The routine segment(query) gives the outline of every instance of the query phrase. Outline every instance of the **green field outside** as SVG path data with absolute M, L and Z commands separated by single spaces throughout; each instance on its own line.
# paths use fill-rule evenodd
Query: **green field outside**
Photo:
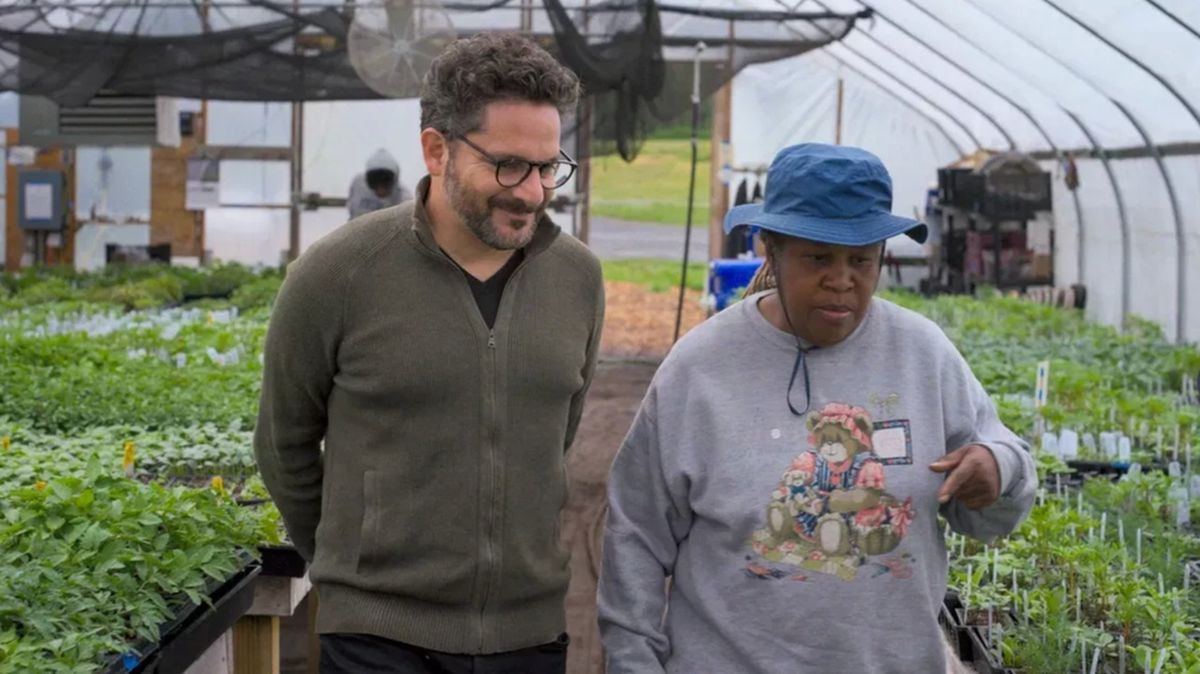
M 678 288 L 681 266 L 679 262 L 660 259 L 629 259 L 625 260 L 602 260 L 604 280 L 631 282 L 644 286 L 654 292 L 663 292 Z M 697 262 L 689 263 L 687 284 L 688 288 L 699 291 L 703 289 L 706 273 L 706 264 Z
M 638 157 L 631 163 L 626 163 L 618 154 L 593 158 L 591 209 L 592 216 L 684 226 L 686 217 L 691 152 L 690 139 L 651 139 L 646 141 Z M 699 147 L 693 219 L 693 224 L 702 226 L 708 222 L 710 142 L 702 139 Z

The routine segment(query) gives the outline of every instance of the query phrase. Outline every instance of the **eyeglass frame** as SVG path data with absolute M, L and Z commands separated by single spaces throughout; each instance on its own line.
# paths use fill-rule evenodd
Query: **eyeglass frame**
M 462 135 L 451 138 L 451 140 L 461 140 L 495 168 L 494 176 L 497 183 L 506 189 L 512 189 L 524 183 L 536 167 L 539 173 L 539 184 L 545 189 L 550 190 L 560 188 L 568 182 L 580 165 L 560 147 L 559 152 L 562 158 L 544 162 L 535 162 L 522 158 L 514 158 L 499 159 Z M 500 179 L 501 165 L 506 162 L 521 162 L 526 164 L 527 168 L 521 179 L 511 185 L 504 184 Z M 561 181 L 552 186 L 548 186 L 540 180 L 541 169 L 555 164 L 570 166 L 570 170 Z

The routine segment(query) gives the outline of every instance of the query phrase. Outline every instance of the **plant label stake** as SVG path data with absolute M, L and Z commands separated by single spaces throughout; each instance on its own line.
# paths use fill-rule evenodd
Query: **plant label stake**
M 1088 674 L 1097 674 L 1098 668 L 1102 653 L 1102 648 L 1098 645 L 1095 650 L 1090 669 Z
M 1102 546 L 1105 542 L 1106 536 L 1107 516 L 1107 512 L 1103 512 L 1101 517 L 1100 536 L 1100 542 Z
M 964 595 L 964 611 L 966 610 L 970 600 L 970 592 L 974 582 L 973 577 L 973 565 L 968 564 L 967 571 L 967 580 Z
M 1037 368 L 1037 375 L 1035 397 L 1035 407 L 1039 410 L 1046 405 L 1048 396 L 1048 389 L 1050 362 L 1049 360 L 1039 361 Z
M 1118 674 L 1125 674 L 1126 667 L 1125 639 L 1123 633 L 1118 636 L 1118 657 L 1119 667 Z
M 1142 529 L 1139 527 L 1136 534 L 1136 565 L 1140 567 L 1142 562 Z
M 991 583 L 994 588 L 997 584 L 998 558 L 999 552 L 997 548 L 992 548 L 992 556 Z
M 987 631 L 989 646 L 994 646 L 995 640 L 993 633 L 993 607 L 989 604 L 987 611 Z
M 1160 656 L 1158 660 L 1154 670 L 1154 674 L 1160 674 L 1163 667 L 1166 662 L 1168 653 L 1168 649 L 1163 647 L 1160 651 Z

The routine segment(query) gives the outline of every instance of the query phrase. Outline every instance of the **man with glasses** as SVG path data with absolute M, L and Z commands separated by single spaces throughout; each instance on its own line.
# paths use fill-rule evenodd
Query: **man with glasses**
M 292 265 L 276 303 L 266 341 L 263 392 L 254 445 L 262 474 L 299 551 L 309 560 L 319 599 L 323 674 L 402 672 L 563 673 L 566 659 L 564 600 L 568 582 L 568 555 L 559 544 L 559 516 L 566 499 L 564 455 L 573 440 L 596 359 L 604 311 L 600 265 L 587 248 L 560 230 L 544 213 L 553 191 L 570 179 L 576 165 L 560 147 L 561 115 L 577 103 L 578 79 L 533 42 L 515 35 L 485 34 L 454 42 L 434 63 L 422 90 L 421 146 L 429 175 L 418 184 L 415 200 L 361 217 L 319 241 Z

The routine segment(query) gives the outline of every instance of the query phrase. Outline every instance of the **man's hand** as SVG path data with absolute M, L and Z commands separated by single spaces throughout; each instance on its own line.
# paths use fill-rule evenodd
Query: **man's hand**
M 938 503 L 946 503 L 952 498 L 956 499 L 972 510 L 979 510 L 992 504 L 999 498 L 1001 484 L 999 466 L 991 451 L 982 445 L 972 444 L 960 448 L 946 455 L 929 466 L 933 472 L 948 474 L 938 494 Z

